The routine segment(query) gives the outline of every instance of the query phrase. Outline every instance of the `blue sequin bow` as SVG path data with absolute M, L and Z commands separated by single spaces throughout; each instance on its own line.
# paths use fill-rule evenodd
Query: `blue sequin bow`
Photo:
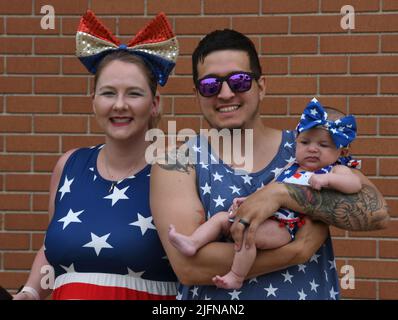
M 342 148 L 348 146 L 355 138 L 357 129 L 356 124 L 355 117 L 351 115 L 346 116 L 340 119 L 334 121 L 328 120 L 328 115 L 327 113 L 317 99 L 313 98 L 308 104 L 303 113 L 296 129 L 298 133 L 317 127 L 321 127 L 328 130 L 337 148 Z
M 151 70 L 159 84 L 163 86 L 166 84 L 168 77 L 175 65 L 179 52 L 178 42 L 164 13 L 160 13 L 130 40 L 127 44 L 122 44 L 106 27 L 95 15 L 90 9 L 81 18 L 76 35 L 76 55 L 84 65 L 90 73 L 96 74 L 98 63 L 109 53 L 120 50 L 124 50 L 132 54 L 139 56 L 144 60 Z

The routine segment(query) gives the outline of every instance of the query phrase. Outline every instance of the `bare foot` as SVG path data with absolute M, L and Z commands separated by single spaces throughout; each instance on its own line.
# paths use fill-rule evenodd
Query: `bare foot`
M 195 245 L 191 239 L 187 236 L 181 234 L 176 231 L 174 226 L 170 224 L 168 233 L 169 237 L 169 240 L 175 248 L 179 250 L 181 253 L 187 256 L 192 256 L 196 254 L 197 249 Z
M 243 277 L 240 277 L 231 271 L 230 272 L 223 276 L 222 277 L 217 275 L 218 276 L 213 277 L 212 281 L 213 281 L 215 285 L 219 288 L 230 289 L 238 289 L 242 287 L 243 281 Z

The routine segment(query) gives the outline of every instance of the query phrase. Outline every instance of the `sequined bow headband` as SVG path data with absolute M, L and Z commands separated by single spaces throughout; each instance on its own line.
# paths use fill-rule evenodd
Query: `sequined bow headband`
M 351 115 L 342 118 L 335 121 L 328 120 L 328 115 L 322 106 L 316 98 L 313 98 L 307 106 L 304 111 L 302 115 L 299 123 L 296 129 L 299 133 L 319 126 L 328 130 L 337 148 L 342 148 L 347 146 L 355 139 L 356 135 L 356 124 L 355 117 Z
M 106 55 L 118 50 L 124 50 L 130 53 L 141 57 L 149 67 L 160 85 L 164 86 L 170 73 L 174 67 L 178 56 L 178 42 L 170 26 L 164 13 L 159 14 L 144 28 L 140 31 L 127 44 L 122 44 L 105 26 L 95 15 L 91 10 L 88 10 L 85 15 L 81 18 L 76 35 L 76 55 L 88 70 L 91 73 L 95 74 L 99 63 Z

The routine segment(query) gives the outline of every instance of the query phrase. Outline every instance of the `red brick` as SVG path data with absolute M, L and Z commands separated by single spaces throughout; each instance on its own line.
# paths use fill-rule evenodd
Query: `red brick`
M 18 249 L 16 250 L 24 249 L 28 249 L 30 244 L 29 235 L 25 233 L 24 234 L 20 233 L 2 232 L 0 232 L 0 237 L 1 249 L 4 250 L 9 250 Z
M 320 93 L 323 94 L 377 94 L 377 77 L 361 77 L 320 77 Z
M 35 117 L 34 122 L 35 132 L 40 133 L 86 133 L 88 129 L 87 126 L 87 118 L 80 115 L 78 116 L 68 116 L 62 115 L 64 116 L 39 116 Z
M 50 182 L 50 174 L 31 174 L 33 175 L 25 174 L 8 174 L 6 177 L 6 190 L 9 191 L 48 191 Z
M 287 14 L 296 13 L 313 13 L 318 12 L 318 0 L 302 0 L 298 1 L 282 0 L 262 0 L 262 8 L 263 8 L 262 12 L 266 14 L 269 13 L 289 13 Z
M 26 171 L 30 171 L 31 169 L 31 156 L 21 155 L 16 155 L 6 154 L 4 155 L 0 155 L 0 167 L 2 172 L 7 172 Z
M 64 57 L 62 59 L 62 73 L 68 75 L 72 74 L 83 75 L 89 75 L 88 71 L 80 61 L 75 57 L 72 58 Z
M 32 125 L 31 116 L 8 116 L 0 115 L 0 132 L 10 133 L 12 132 L 16 132 L 20 133 L 25 132 L 31 132 L 32 130 Z
M 379 254 L 381 258 L 398 258 L 398 243 L 397 239 L 389 241 L 385 240 L 380 240 L 379 243 Z
M 6 151 L 9 152 L 58 152 L 59 148 L 59 141 L 58 136 L 37 135 L 33 136 L 23 135 L 17 135 L 13 136 L 6 136 L 6 147 L 7 145 Z
M 44 93 L 65 93 L 86 94 L 87 92 L 87 78 L 83 77 L 36 77 L 35 80 L 35 93 L 43 94 Z
M 354 114 L 378 115 L 389 114 L 394 114 L 398 115 L 398 97 L 364 97 L 350 97 L 350 112 Z
M 165 87 L 159 88 L 160 93 L 163 94 L 173 95 L 184 94 L 192 94 L 192 92 L 193 82 L 191 77 L 170 77 L 166 86 Z
M 259 1 L 255 0 L 248 0 L 244 1 L 236 0 L 231 0 L 227 1 L 221 0 L 204 0 L 204 14 L 237 14 L 241 15 L 246 14 L 259 14 Z M 195 2 L 199 3 L 198 1 Z
M 45 237 L 45 233 L 35 233 L 33 234 L 32 235 L 32 250 L 39 250 L 43 245 Z
M 144 14 L 145 6 L 145 0 L 123 1 L 119 1 L 97 0 L 91 0 L 91 9 L 98 15 L 109 15 L 118 14 L 123 15 L 140 14 Z
M 344 36 L 340 35 L 336 36 L 325 36 L 320 37 L 320 52 L 323 53 L 374 53 L 378 52 L 379 42 L 378 36 L 368 35 L 364 36 L 354 35 Z
M 353 144 L 352 153 L 359 155 L 398 155 L 398 139 L 390 138 L 360 138 L 355 139 L 357 140 Z
M 291 33 L 312 33 L 316 34 L 321 33 L 338 33 L 345 32 L 340 25 L 341 15 L 331 16 L 327 16 L 324 15 L 320 16 L 291 16 Z
M 201 111 L 198 103 L 196 98 L 178 97 L 180 98 L 175 98 L 175 107 L 174 112 L 176 115 L 183 114 L 194 114 L 201 115 Z
M 199 37 L 188 37 L 178 36 L 179 42 L 179 54 L 182 55 L 191 55 L 198 44 L 201 38 Z
M 262 68 L 262 70 L 264 75 L 278 74 L 287 74 L 288 72 L 288 59 L 285 57 L 262 57 L 261 56 L 260 61 Z
M 374 57 L 366 56 L 353 56 L 350 60 L 350 67 L 351 73 L 398 73 L 398 57 L 390 56 L 377 56 L 379 57 L 373 56 Z
M 386 52 L 398 52 L 398 35 L 382 35 L 381 38 L 381 49 L 383 53 Z
M 345 114 L 347 113 L 346 102 L 346 98 L 338 97 L 334 97 L 322 96 L 317 99 L 321 102 L 323 106 L 327 106 L 335 108 L 339 110 Z M 293 97 L 291 98 L 290 99 L 290 113 L 292 114 L 296 114 L 301 115 L 304 109 L 311 99 L 311 97 Z
M 260 113 L 263 115 L 285 115 L 287 112 L 287 98 L 271 97 L 265 96 L 267 97 L 264 97 L 260 105 Z
M 379 298 L 383 300 L 391 299 L 396 300 L 398 299 L 398 284 L 395 280 L 394 282 L 380 282 L 379 285 Z
M 398 118 L 380 118 L 380 125 L 379 123 L 380 129 L 380 134 L 385 135 L 397 135 L 398 133 Z
M 196 0 L 187 0 L 183 1 L 177 0 L 147 0 L 147 10 L 149 14 L 155 15 L 160 12 L 164 12 L 168 15 L 175 14 L 182 14 L 186 15 L 191 14 L 201 14 L 201 2 Z M 205 5 L 206 7 L 206 2 Z
M 298 119 L 295 117 L 285 117 L 287 116 L 281 117 L 268 117 L 266 116 L 261 118 L 265 126 L 281 130 L 287 129 L 292 130 L 297 126 Z
M 175 121 L 176 123 L 176 128 L 177 132 L 181 130 L 186 128 L 194 130 L 195 132 L 199 132 L 200 126 L 200 117 L 196 117 L 193 116 L 189 117 L 177 117 L 179 118 L 171 117 L 163 117 L 160 122 L 158 127 L 162 130 L 167 133 L 168 131 L 168 122 L 171 121 Z
M 32 39 L 28 38 L 8 37 L 4 38 L 0 38 L 0 53 L 3 54 L 31 54 L 32 52 Z
M 398 9 L 398 5 L 397 1 L 393 0 L 383 0 L 383 11 L 397 11 Z
M 161 108 L 161 115 L 165 114 L 172 113 L 172 109 L 173 101 L 175 101 L 171 98 L 163 96 L 161 96 L 160 104 Z
M 398 77 L 382 77 L 381 80 L 381 90 L 380 88 L 381 93 L 392 94 L 396 94 L 398 91 Z
M 60 19 L 56 15 L 55 20 L 55 29 L 41 29 L 41 21 L 42 17 L 10 17 L 7 18 L 6 26 L 7 34 L 26 35 L 55 35 L 59 34 L 60 28 Z
M 383 176 L 387 175 L 388 176 L 398 176 L 398 159 L 392 158 L 381 158 L 380 160 L 379 158 L 380 171 L 380 175 Z
M 388 199 L 386 200 L 389 207 L 389 215 L 392 217 L 398 217 L 398 200 L 394 199 Z
M 34 172 L 52 172 L 59 157 L 58 155 L 34 155 L 33 162 L 34 163 L 33 168 Z
M 12 214 L 5 214 L 5 230 L 16 230 L 37 231 L 45 231 L 48 226 L 48 214 L 22 214 L 14 213 Z
M 376 291 L 377 293 L 376 285 L 376 281 L 360 281 L 362 280 L 355 279 L 355 289 L 351 289 L 349 288 L 345 289 L 341 288 L 341 297 L 344 299 L 376 299 Z
M 354 7 L 355 12 L 374 11 L 378 11 L 379 9 L 379 0 L 365 0 L 367 1 L 359 0 L 352 0 L 348 2 L 345 0 L 322 0 L 321 3 L 321 8 L 322 12 L 336 12 L 340 13 L 342 7 L 348 4 Z
M 375 118 L 370 118 L 368 117 L 364 118 L 360 117 L 356 117 L 357 124 L 358 128 L 358 134 L 361 135 L 373 135 L 377 134 L 377 119 Z
M 49 58 L 27 57 L 7 57 L 7 73 L 11 74 L 15 73 L 16 74 L 54 74 L 59 73 L 60 69 L 60 64 L 58 58 Z
M 341 257 L 372 257 L 372 258 L 376 257 L 376 241 L 372 240 L 364 240 L 342 239 L 333 239 L 333 245 L 334 251 L 336 256 Z
M 373 14 L 357 15 L 355 17 L 355 29 L 351 31 L 356 32 L 396 32 L 398 29 L 398 14 L 383 14 L 381 13 L 377 15 Z
M 62 136 L 62 152 L 65 152 L 72 149 L 77 148 L 90 146 L 94 146 L 99 144 L 104 143 L 104 137 L 103 135 L 97 136 L 82 136 L 78 135 L 80 136 Z
M 41 55 L 48 54 L 71 55 L 75 53 L 75 38 L 69 37 L 71 38 L 64 37 L 60 38 L 46 37 L 42 37 L 40 38 L 36 38 L 34 41 L 35 54 Z M 75 32 L 76 34 L 76 29 Z
M 363 278 L 386 279 L 394 279 L 398 278 L 398 262 L 392 261 L 363 261 L 349 260 L 349 264 L 353 266 L 355 270 L 356 277 Z
M 343 73 L 347 73 L 348 69 L 348 58 L 339 56 L 325 56 L 321 57 L 292 57 L 290 63 L 291 63 L 290 68 L 292 74 L 321 74 L 325 73 L 334 74 Z
M 17 290 L 21 285 L 22 284 L 26 283 L 27 280 L 29 275 L 29 272 L 0 272 L 0 282 L 4 288 L 9 289 L 13 289 Z
M 377 187 L 384 196 L 398 196 L 398 181 L 397 179 L 387 178 L 381 178 L 379 179 L 371 179 L 371 180 Z M 398 237 L 398 233 L 397 231 L 397 235 Z
M 31 15 L 32 13 L 32 1 L 30 0 L 19 0 L 17 1 L 1 1 L 0 4 L 0 14 L 3 15 Z
M 198 17 L 192 18 L 180 17 L 176 17 L 175 20 L 175 33 L 179 35 L 192 34 L 201 35 L 206 34 L 216 29 L 222 29 L 230 27 L 230 19 L 222 17 Z
M 31 93 L 32 91 L 32 78 L 30 77 L 5 76 L 0 77 L 0 87 L 3 94 L 11 93 Z
M 48 194 L 44 194 L 36 193 L 34 194 L 33 195 L 33 210 L 36 211 L 42 211 L 47 212 L 48 210 L 49 200 L 49 196 Z M 47 216 L 48 218 L 48 213 Z
M 7 108 L 7 112 L 12 113 L 57 113 L 59 109 L 59 98 L 56 96 L 7 96 L 6 99 Z
M 11 211 L 22 210 L 29 210 L 30 206 L 30 196 L 27 194 L 16 194 L 8 193 L 6 194 L 0 194 L 0 209 L 3 210 Z
M 267 79 L 267 94 L 314 94 L 317 90 L 317 83 L 316 78 L 304 77 L 292 77 L 288 78 L 284 77 L 271 77 Z
M 71 97 L 65 96 L 66 97 L 62 97 L 62 113 L 67 113 L 88 114 L 92 114 L 93 112 L 92 102 L 92 98 L 88 96 Z
M 60 14 L 65 15 L 76 14 L 80 15 L 84 13 L 85 8 L 87 8 L 90 1 L 86 0 L 70 0 L 66 1 L 62 0 L 51 0 L 51 4 L 54 8 L 55 10 L 55 14 L 60 15 Z M 36 15 L 41 15 L 41 10 L 42 6 L 50 4 L 49 3 L 49 1 L 45 0 L 36 0 L 34 9 Z
M 275 34 L 288 33 L 288 27 L 289 23 L 288 21 L 288 17 L 275 16 L 259 17 L 232 17 L 232 28 L 245 34 L 261 34 L 259 35 L 268 34 Z
M 372 176 L 376 175 L 377 170 L 376 172 L 377 160 L 374 158 L 368 158 L 360 156 L 359 159 L 362 160 L 362 165 L 361 172 L 365 174 L 367 176 Z M 354 155 L 353 155 L 354 157 L 356 156 Z
M 330 226 L 329 228 L 331 235 L 333 238 L 340 237 L 345 237 L 347 232 L 348 231 L 343 230 L 333 226 Z
M 350 237 L 368 237 L 381 238 L 379 237 L 386 238 L 397 238 L 398 236 L 398 221 L 396 220 L 391 220 L 389 221 L 389 225 L 386 229 L 371 231 L 350 231 L 349 234 Z M 379 188 L 378 184 L 376 186 Z M 381 189 L 380 191 L 383 193 Z M 371 181 L 374 182 L 374 180 Z
M 191 57 L 189 56 L 179 56 L 176 64 L 175 73 L 177 75 L 192 75 L 192 68 Z
M 36 253 L 16 252 L 5 252 L 4 255 L 4 270 L 11 269 L 30 270 L 34 259 L 36 255 Z

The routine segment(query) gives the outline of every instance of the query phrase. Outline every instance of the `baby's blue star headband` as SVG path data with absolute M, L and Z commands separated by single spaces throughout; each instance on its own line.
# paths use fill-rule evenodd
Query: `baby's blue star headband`
M 318 127 L 321 127 L 328 130 L 337 148 L 341 148 L 346 147 L 355 139 L 357 130 L 355 116 L 349 115 L 335 121 L 328 120 L 328 115 L 322 106 L 316 98 L 313 98 L 308 104 L 303 113 L 296 129 L 298 134 L 310 129 Z

